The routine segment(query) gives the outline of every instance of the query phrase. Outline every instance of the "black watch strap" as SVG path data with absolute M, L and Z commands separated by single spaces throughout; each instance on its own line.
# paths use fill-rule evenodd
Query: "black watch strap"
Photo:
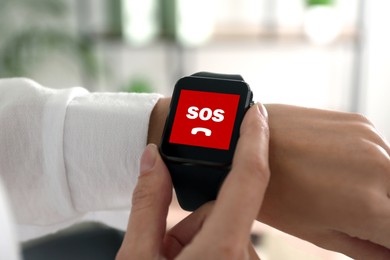
M 229 168 L 220 168 L 203 165 L 197 165 L 173 162 L 174 161 L 165 160 L 166 164 L 171 174 L 172 180 L 180 206 L 184 209 L 189 211 L 193 211 L 195 210 L 205 203 L 216 199 L 220 187 L 229 171 Z M 206 72 L 199 72 L 190 76 L 194 77 L 198 77 L 220 79 L 228 80 L 243 81 L 242 75 L 228 74 L 221 74 Z
M 223 79 L 234 80 L 239 81 L 243 81 L 243 79 L 241 75 L 237 74 L 225 74 L 206 72 L 199 72 L 191 75 L 191 76 L 208 78 Z
M 216 199 L 220 187 L 229 171 L 229 169 L 220 168 L 198 165 L 179 164 L 174 162 L 166 162 L 172 178 L 172 180 L 179 203 L 182 208 L 189 211 L 194 211 L 206 202 Z

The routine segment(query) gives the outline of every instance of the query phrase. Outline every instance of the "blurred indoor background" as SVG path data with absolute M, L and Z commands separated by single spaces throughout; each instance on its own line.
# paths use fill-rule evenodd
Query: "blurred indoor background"
M 0 0 L 0 77 L 24 76 L 32 78 L 44 85 L 54 88 L 61 88 L 79 85 L 93 91 L 157 92 L 170 96 L 174 84 L 178 78 L 199 71 L 242 74 L 253 90 L 256 100 L 266 103 L 283 103 L 363 113 L 370 118 L 386 138 L 390 139 L 389 101 L 390 93 L 390 34 L 387 27 L 390 23 L 390 1 L 372 0 L 195 0 Z M 257 226 L 253 233 L 260 234 L 259 247 L 263 252 L 263 259 L 345 259 L 341 256 L 330 253 L 266 227 Z M 172 224 L 181 217 L 182 212 L 177 211 L 170 217 Z

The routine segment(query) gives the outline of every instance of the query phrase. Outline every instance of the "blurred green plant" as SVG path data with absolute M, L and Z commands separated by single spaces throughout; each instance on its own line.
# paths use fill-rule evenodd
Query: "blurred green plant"
M 69 8 L 66 1 L 62 0 L 0 0 L 0 77 L 26 76 L 50 54 L 62 54 L 70 56 L 80 64 L 80 68 L 88 75 L 93 76 L 97 74 L 97 63 L 92 46 L 87 39 L 83 39 L 72 33 L 67 23 Z
M 123 91 L 133 93 L 149 93 L 153 92 L 153 88 L 149 81 L 145 78 L 139 77 L 137 77 L 130 80 L 129 81 L 122 89 Z
M 325 6 L 323 5 L 327 6 L 330 6 L 334 4 L 335 0 L 306 0 L 306 5 L 309 6 L 316 6 L 320 5 Z

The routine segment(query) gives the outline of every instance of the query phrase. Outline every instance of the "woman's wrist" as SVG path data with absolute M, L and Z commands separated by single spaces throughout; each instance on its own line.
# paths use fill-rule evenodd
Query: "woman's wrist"
M 171 99 L 170 97 L 164 97 L 159 99 L 152 111 L 151 116 L 150 114 L 149 127 L 148 132 L 147 143 L 153 143 L 157 145 L 159 145 L 161 140 L 161 138 L 169 108 L 170 103 Z

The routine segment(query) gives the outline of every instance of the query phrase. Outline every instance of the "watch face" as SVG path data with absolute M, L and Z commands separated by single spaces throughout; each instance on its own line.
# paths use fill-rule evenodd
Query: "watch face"
M 251 96 L 249 87 L 245 82 L 239 81 L 193 77 L 187 77 L 178 81 L 175 87 L 171 102 L 171 106 L 164 131 L 161 147 L 161 151 L 163 156 L 168 159 L 180 162 L 216 165 L 230 165 L 238 138 L 240 125 L 246 110 L 249 106 Z
M 238 94 L 230 94 L 191 90 L 181 89 L 180 94 L 169 140 L 169 143 L 227 150 L 229 149 L 234 124 L 237 112 L 238 105 L 240 97 Z

